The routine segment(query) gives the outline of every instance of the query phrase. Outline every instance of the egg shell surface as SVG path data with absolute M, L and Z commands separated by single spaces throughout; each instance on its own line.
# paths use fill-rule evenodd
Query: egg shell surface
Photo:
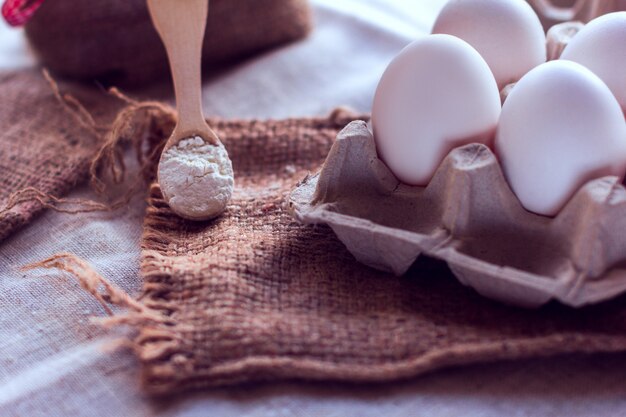
M 545 33 L 538 17 L 530 5 L 525 0 L 451 0 L 443 8 L 434 25 L 432 33 L 442 33 L 456 36 L 466 41 L 476 49 L 487 62 L 493 73 L 500 89 L 506 85 L 516 81 L 533 68 L 545 62 L 547 54 Z
M 618 100 L 625 115 L 626 113 L 626 11 L 607 14 L 591 21 L 572 39 L 564 50 L 561 59 L 570 60 L 583 65 L 592 71 L 606 83 Z
M 523 206 L 529 211 L 546 216 L 555 216 L 574 194 L 588 181 L 606 176 L 616 176 L 623 178 L 626 171 L 626 123 L 619 105 L 607 86 L 588 69 L 570 61 L 557 60 L 544 64 L 531 71 L 516 84 L 504 104 L 495 140 L 495 150 L 509 184 Z
M 412 185 L 427 185 L 441 162 L 453 148 L 477 141 L 491 146 L 501 109 L 501 104 L 497 84 L 484 59 L 468 43 L 449 35 L 430 35 L 416 41 L 405 48 L 390 64 L 382 76 L 375 95 L 372 111 L 372 125 L 378 154 L 400 181 Z

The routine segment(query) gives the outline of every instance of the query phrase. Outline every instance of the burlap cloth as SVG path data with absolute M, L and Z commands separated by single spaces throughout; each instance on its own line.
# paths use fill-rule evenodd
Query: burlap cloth
M 41 63 L 57 75 L 125 86 L 143 84 L 154 80 L 167 78 L 168 69 L 165 51 L 149 17 L 145 0 L 47 0 L 26 26 L 26 34 Z M 308 34 L 312 26 L 312 13 L 307 0 L 211 0 L 203 53 L 204 70 L 212 70 L 218 66 L 303 37 Z
M 101 279 L 82 279 L 83 286 L 91 292 L 104 285 L 102 301 L 127 306 L 130 312 L 110 319 L 109 323 L 129 323 L 139 331 L 132 344 L 143 366 L 143 380 L 146 391 L 157 395 L 196 388 L 279 379 L 338 380 L 352 382 L 379 382 L 411 377 L 446 366 L 574 352 L 626 352 L 626 297 L 578 310 L 553 304 L 538 310 L 523 310 L 491 302 L 459 284 L 442 264 L 422 259 L 405 277 L 397 278 L 358 264 L 329 229 L 306 227 L 295 222 L 288 214 L 286 196 L 299 181 L 321 165 L 339 129 L 356 116 L 338 110 L 328 118 L 273 121 L 238 121 L 210 120 L 232 157 L 236 175 L 236 192 L 225 214 L 214 222 L 192 223 L 174 216 L 162 199 L 157 185 L 151 186 L 144 226 L 141 267 L 145 291 L 134 300 Z M 76 151 L 77 157 L 68 157 L 67 131 L 72 125 L 45 121 L 68 116 L 44 90 L 45 81 L 29 90 L 23 81 L 33 82 L 32 75 L 4 76 L 0 89 L 1 101 L 6 102 L 7 92 L 26 88 L 28 100 L 14 93 L 14 108 L 3 107 L 0 129 L 13 131 L 5 113 L 11 113 L 18 139 L 26 132 L 23 122 L 32 128 L 31 148 L 8 145 L 7 133 L 2 134 L 2 196 L 24 185 L 41 185 L 59 191 L 68 189 L 84 173 L 82 158 L 90 152 Z M 42 114 L 37 122 L 48 123 L 46 130 L 40 130 L 22 106 L 31 107 L 36 97 Z M 53 168 L 52 180 L 39 178 L 33 172 L 47 160 Z M 148 126 L 171 126 L 171 120 L 153 120 Z M 80 265 L 68 269 L 79 274 L 87 268 Z M 28 213 L 18 223 L 24 223 L 33 213 Z M 31 149 L 46 153 L 44 159 Z
M 90 163 L 100 146 L 98 128 L 95 119 L 90 127 L 88 120 L 78 118 L 79 109 L 63 102 L 52 86 L 37 70 L 27 70 L 19 72 L 0 72 L 0 241 L 28 222 L 47 205 L 55 203 L 49 199 L 42 199 L 43 195 L 61 196 L 86 179 Z M 93 90 L 74 85 L 72 89 L 73 96 L 90 109 L 90 115 L 102 123 L 110 122 L 115 113 L 121 106 L 120 102 Z M 8 203 L 12 207 L 7 210 Z

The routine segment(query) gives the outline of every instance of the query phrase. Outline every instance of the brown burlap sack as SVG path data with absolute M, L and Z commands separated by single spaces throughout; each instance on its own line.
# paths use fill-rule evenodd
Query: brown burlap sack
M 139 330 L 132 344 L 143 366 L 143 380 L 147 391 L 154 394 L 171 393 L 189 389 L 277 379 L 333 380 L 353 382 L 379 382 L 406 378 L 447 366 L 575 352 L 626 352 L 626 297 L 577 310 L 553 304 L 534 310 L 518 309 L 487 300 L 457 282 L 443 264 L 422 259 L 401 279 L 358 264 L 328 228 L 301 226 L 290 216 L 286 199 L 295 185 L 322 164 L 338 131 L 356 116 L 339 111 L 328 118 L 273 121 L 210 121 L 229 151 L 236 173 L 236 191 L 225 214 L 212 222 L 196 223 L 182 220 L 169 210 L 155 184 L 151 188 L 143 235 L 141 271 L 144 281 L 143 295 L 135 300 L 69 255 L 59 255 L 32 267 L 60 267 L 79 276 L 82 286 L 103 302 L 126 306 L 130 312 L 108 319 L 109 324 L 131 324 Z M 14 138 L 28 135 L 23 125 L 26 118 L 42 144 L 30 139 L 31 152 L 8 150 L 7 142 L 2 143 L 2 171 L 12 173 L 2 184 L 10 189 L 37 180 L 42 187 L 68 188 L 81 172 L 88 146 L 67 144 L 75 136 L 71 119 L 63 108 L 36 117 L 24 115 L 24 104 L 50 109 L 55 100 L 43 83 L 29 91 L 27 84 L 36 81 L 32 75 L 13 75 L 0 86 L 5 95 L 12 90 L 15 110 L 4 104 L 2 115 L 8 113 L 16 123 Z M 174 122 L 171 112 L 144 123 L 156 147 L 165 140 Z M 42 167 L 53 174 L 51 179 L 34 173 L 29 166 Z M 74 158 L 69 146 L 79 146 Z M 130 109 L 139 111 L 141 106 L 132 104 Z M 13 132 L 5 122 L 0 127 Z M 45 131 L 38 125 L 48 123 Z
M 75 85 L 72 89 L 74 96 L 90 109 L 90 115 L 80 113 L 80 108 L 64 102 L 54 90 L 54 83 L 45 79 L 40 71 L 0 72 L 0 240 L 27 223 L 41 210 L 55 201 L 48 196 L 59 197 L 86 178 L 89 165 L 100 145 L 101 129 L 95 120 L 106 123 L 120 106 L 119 101 L 107 97 L 100 91 L 88 90 Z
M 166 53 L 147 13 L 146 0 L 47 0 L 26 26 L 27 37 L 42 63 L 54 73 L 62 76 L 88 80 L 98 79 L 102 83 L 127 86 L 146 83 L 159 78 L 165 78 L 168 73 Z M 311 29 L 311 11 L 306 0 L 211 0 L 208 24 L 203 53 L 204 70 L 215 69 L 216 66 L 305 36 Z

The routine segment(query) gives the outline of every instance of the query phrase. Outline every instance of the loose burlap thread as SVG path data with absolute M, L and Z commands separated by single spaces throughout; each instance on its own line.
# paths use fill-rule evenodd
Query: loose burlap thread
M 379 382 L 411 377 L 447 366 L 577 352 L 614 352 L 626 350 L 626 309 L 623 297 L 595 306 L 576 310 L 553 304 L 537 310 L 515 309 L 486 299 L 458 283 L 443 264 L 421 258 L 405 277 L 393 277 L 358 264 L 327 227 L 306 227 L 295 222 L 288 213 L 286 196 L 298 182 L 321 165 L 338 131 L 356 116 L 340 110 L 325 118 L 266 121 L 209 120 L 229 151 L 236 174 L 236 190 L 226 212 L 215 221 L 197 223 L 182 220 L 170 211 L 155 183 L 150 188 L 142 242 L 141 273 L 144 279 L 143 294 L 134 300 L 71 255 L 64 254 L 35 265 L 65 269 L 78 276 L 84 288 L 105 304 L 112 303 L 127 307 L 128 313 L 108 318 L 105 325 L 130 324 L 139 330 L 131 344 L 142 365 L 142 377 L 146 391 L 153 394 L 169 394 L 186 390 L 257 381 L 286 379 L 333 380 L 352 382 Z M 143 126 L 156 147 L 166 138 L 176 116 L 168 107 L 131 102 L 122 132 L 128 134 Z M 113 135 L 99 156 L 114 159 L 118 143 Z M 153 170 L 155 159 L 148 159 L 144 166 Z M 129 117 L 138 111 L 145 116 Z

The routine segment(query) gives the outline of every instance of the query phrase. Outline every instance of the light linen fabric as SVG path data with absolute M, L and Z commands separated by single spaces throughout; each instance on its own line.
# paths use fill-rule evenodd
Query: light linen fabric
M 447 370 L 406 382 L 373 386 L 351 386 L 335 384 L 282 383 L 203 392 L 159 401 L 145 399 L 139 387 L 138 365 L 130 352 L 107 353 L 106 348 L 121 329 L 109 334 L 90 322 L 90 317 L 104 314 L 101 307 L 72 280 L 57 272 L 20 272 L 18 267 L 61 251 L 75 252 L 124 289 L 136 295 L 142 286 L 138 273 L 140 236 L 144 205 L 139 197 L 129 207 L 116 213 L 69 215 L 48 212 L 0 245 L 0 416 L 50 417 L 81 416 L 238 416 L 271 417 L 280 416 L 566 416 L 625 416 L 626 408 L 626 355 L 581 356 L 476 366 Z M 207 114 L 231 117 L 274 117 L 324 115 L 340 103 L 368 112 L 377 81 L 390 59 L 411 40 L 427 32 L 444 0 L 315 0 L 317 29 L 309 39 L 266 54 L 212 77 L 204 101 Z M 16 68 L 34 65 L 20 33 L 0 26 L 0 68 Z M 86 189 L 76 191 L 73 196 L 92 196 Z M 159 97 L 157 89 L 148 94 Z

